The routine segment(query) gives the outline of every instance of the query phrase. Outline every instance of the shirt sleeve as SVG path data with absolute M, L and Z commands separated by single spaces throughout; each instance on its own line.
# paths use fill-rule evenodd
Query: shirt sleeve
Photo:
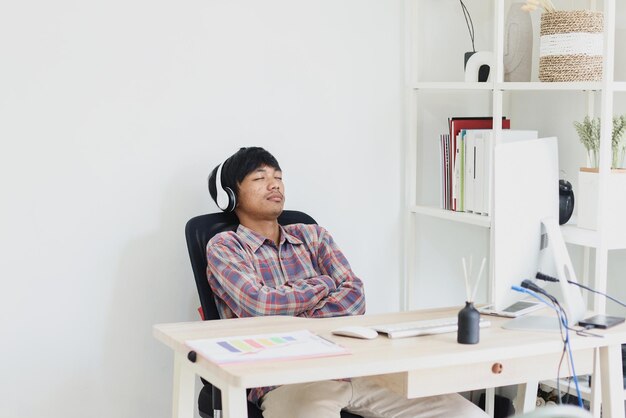
M 317 303 L 314 308 L 304 312 L 301 316 L 314 317 L 327 317 L 365 314 L 365 300 L 362 281 L 354 274 L 347 260 L 329 233 L 323 227 L 319 227 L 319 233 L 317 255 L 318 267 L 322 273 L 331 277 L 335 283 L 336 288 L 330 291 L 328 295 Z
M 336 289 L 335 281 L 327 276 L 320 276 L 289 282 L 275 288 L 266 286 L 256 272 L 253 262 L 243 248 L 236 243 L 226 243 L 222 242 L 209 245 L 207 249 L 207 262 L 214 279 L 209 281 L 215 295 L 224 301 L 237 317 L 276 315 L 300 316 L 303 312 L 312 309 L 325 297 Z

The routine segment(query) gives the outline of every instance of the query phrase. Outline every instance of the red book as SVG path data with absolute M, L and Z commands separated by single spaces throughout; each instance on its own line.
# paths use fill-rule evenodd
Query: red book
M 493 129 L 493 117 L 454 117 L 449 119 L 449 126 L 451 138 L 456 142 L 456 138 L 459 132 L 463 129 Z M 502 129 L 510 129 L 510 120 L 503 116 L 502 121 Z

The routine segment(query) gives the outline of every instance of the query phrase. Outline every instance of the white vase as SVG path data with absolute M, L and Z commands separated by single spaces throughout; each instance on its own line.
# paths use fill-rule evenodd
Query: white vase
M 605 206 L 605 216 L 603 220 L 605 231 L 609 236 L 626 234 L 626 219 L 623 215 L 624 208 L 626 208 L 626 170 L 622 169 L 612 169 L 608 177 L 608 192 L 604 202 Z M 598 202 L 598 169 L 588 168 L 581 168 L 579 173 L 578 186 L 578 190 L 576 198 L 577 214 L 577 223 L 579 227 L 593 230 L 597 230 Z
M 526 3 L 514 3 L 510 6 L 505 24 L 504 57 L 504 81 L 517 82 L 528 82 L 531 78 L 533 39 L 533 32 L 531 19 L 529 13 L 520 9 Z

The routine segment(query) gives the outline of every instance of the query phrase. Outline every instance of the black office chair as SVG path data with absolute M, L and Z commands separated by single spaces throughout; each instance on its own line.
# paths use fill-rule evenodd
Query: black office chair
M 213 320 L 220 319 L 213 295 L 206 274 L 207 265 L 206 254 L 206 245 L 211 238 L 218 233 L 226 231 L 234 231 L 240 222 L 234 213 L 215 213 L 195 217 L 188 221 L 185 228 L 185 232 L 188 250 L 200 300 L 204 320 Z M 202 418 L 216 418 L 221 415 L 221 394 L 219 389 L 202 379 L 204 386 L 199 395 L 198 402 L 199 413 Z M 286 210 L 278 217 L 278 222 L 282 225 L 288 225 L 297 223 L 316 224 L 315 220 L 304 212 Z M 262 411 L 255 405 L 248 401 L 248 418 L 262 418 Z M 341 418 L 362 418 L 342 410 Z

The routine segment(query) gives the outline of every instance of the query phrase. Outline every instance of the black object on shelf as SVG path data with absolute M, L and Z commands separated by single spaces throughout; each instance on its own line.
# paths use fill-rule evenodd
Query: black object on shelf
M 479 67 L 478 74 L 478 80 L 474 80 L 476 81 L 481 82 L 486 82 L 488 79 L 490 71 L 490 66 L 486 64 L 484 64 Z M 471 56 L 475 54 L 477 52 L 475 51 L 469 51 L 471 52 L 466 52 L 464 55 L 464 71 Z
M 568 222 L 572 215 L 574 207 L 574 195 L 571 183 L 565 180 L 559 180 L 559 224 L 562 225 Z

